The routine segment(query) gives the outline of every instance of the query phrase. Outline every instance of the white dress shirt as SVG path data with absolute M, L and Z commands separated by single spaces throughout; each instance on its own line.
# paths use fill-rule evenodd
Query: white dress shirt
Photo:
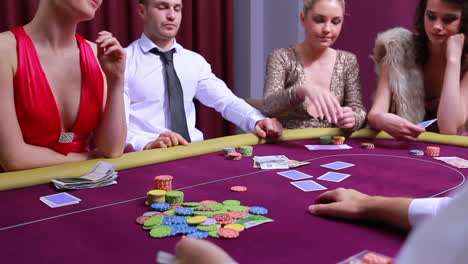
M 415 199 L 410 203 L 409 210 L 408 215 L 409 213 L 409 222 L 413 228 L 420 226 L 422 222 L 423 222 L 427 219 L 437 215 L 440 210 L 445 207 L 451 202 L 452 198 L 448 197 L 442 198 L 429 198 Z
M 468 263 L 468 248 L 467 244 L 468 238 L 468 188 L 465 187 L 463 191 L 454 197 L 450 203 L 446 202 L 442 209 L 439 205 L 440 211 L 436 216 L 432 217 L 413 230 L 396 259 L 395 264 L 455 264 Z
M 132 43 L 127 49 L 127 58 L 125 76 L 125 105 L 128 128 L 127 142 L 135 151 L 143 150 L 146 144 L 157 139 L 161 133 L 170 130 L 171 126 L 168 101 L 164 76 L 164 67 L 159 56 L 153 54 L 149 51 L 155 47 L 162 51 L 146 35 L 142 34 L 141 38 Z M 203 133 L 195 127 L 196 121 L 196 111 L 193 99 L 195 98 L 205 105 L 213 108 L 222 114 L 224 118 L 232 122 L 247 132 L 254 132 L 255 124 L 265 118 L 260 112 L 232 93 L 223 81 L 216 77 L 212 72 L 211 67 L 202 56 L 192 51 L 185 49 L 174 40 L 173 47 L 176 51 L 173 59 L 175 69 L 182 85 L 184 97 L 184 105 L 189 133 L 192 141 L 203 141 Z

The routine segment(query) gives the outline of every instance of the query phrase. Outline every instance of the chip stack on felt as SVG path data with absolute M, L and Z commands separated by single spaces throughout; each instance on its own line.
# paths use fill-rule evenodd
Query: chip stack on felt
M 426 147 L 425 155 L 427 156 L 436 157 L 440 156 L 440 148 L 435 146 L 430 146 Z
M 168 192 L 172 191 L 172 184 L 173 176 L 169 175 L 159 175 L 161 176 L 156 176 L 154 180 L 154 185 L 156 190 L 163 190 L 167 192 Z

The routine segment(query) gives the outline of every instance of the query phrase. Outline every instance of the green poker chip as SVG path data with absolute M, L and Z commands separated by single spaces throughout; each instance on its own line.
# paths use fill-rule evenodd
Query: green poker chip
M 164 218 L 165 217 L 161 215 L 157 215 L 150 218 L 144 222 L 144 226 L 147 227 L 158 225 L 162 224 Z
M 169 216 L 175 216 L 176 214 L 174 209 L 170 209 L 170 210 L 163 212 Z
M 241 146 L 240 149 L 240 153 L 245 157 L 249 157 L 253 155 L 253 147 L 251 146 Z
M 158 225 L 151 229 L 150 234 L 151 237 L 156 238 L 160 238 L 167 237 L 171 232 L 171 228 L 168 226 L 162 225 Z
M 245 212 L 247 209 L 247 207 L 240 205 L 231 205 L 233 206 L 228 206 L 226 207 L 228 211 L 241 212 Z
M 166 202 L 170 204 L 171 205 L 179 205 L 183 203 L 184 195 L 184 193 L 180 191 L 171 191 L 166 193 Z
M 182 204 L 184 207 L 194 208 L 202 206 L 199 204 L 201 203 L 195 202 L 186 202 Z
M 236 206 L 241 204 L 241 202 L 237 200 L 227 200 L 223 201 L 223 204 L 227 206 Z
M 223 204 L 219 203 L 213 203 L 206 206 L 206 207 L 216 210 L 220 210 L 225 209 L 225 206 Z
M 216 231 L 220 228 L 216 225 L 212 225 L 206 226 L 198 225 L 197 228 L 198 230 L 203 231 L 209 232 L 214 231 Z
M 212 237 L 216 238 L 220 238 L 219 233 L 218 235 L 218 230 L 214 230 L 216 231 L 212 231 L 208 232 L 209 236 Z
M 215 211 L 212 212 L 212 215 L 219 214 L 224 214 L 228 212 L 227 208 L 223 208 L 223 209 Z
M 210 216 L 214 215 L 214 211 L 195 211 L 194 214 L 196 216 L 203 216 L 212 217 Z

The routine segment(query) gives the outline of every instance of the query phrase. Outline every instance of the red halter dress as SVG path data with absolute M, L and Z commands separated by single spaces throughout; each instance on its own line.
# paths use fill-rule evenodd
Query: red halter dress
M 88 152 L 88 144 L 90 135 L 95 129 L 99 123 L 103 110 L 104 78 L 92 48 L 82 36 L 76 34 L 76 38 L 80 52 L 81 80 L 81 99 L 77 119 L 70 131 L 63 131 L 60 113 L 53 93 L 41 64 L 33 42 L 21 26 L 11 30 L 17 41 L 18 66 L 14 81 L 14 91 L 15 105 L 17 117 L 25 142 L 29 144 L 48 148 L 65 155 L 71 152 Z

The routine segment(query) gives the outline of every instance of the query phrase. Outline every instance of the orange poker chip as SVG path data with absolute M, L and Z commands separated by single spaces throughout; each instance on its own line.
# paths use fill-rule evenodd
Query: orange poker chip
M 160 176 L 156 176 L 155 179 L 155 180 L 168 181 L 172 180 L 173 178 L 173 176 L 169 175 L 158 175 Z
M 391 264 L 393 263 L 391 258 L 375 253 L 371 252 L 369 252 L 362 258 L 362 262 L 366 264 Z
M 231 191 L 238 192 L 242 192 L 247 191 L 247 187 L 243 186 L 233 186 L 229 189 L 231 189 Z
M 244 217 L 246 215 L 242 212 L 233 211 L 226 213 L 233 219 L 240 219 Z
M 227 159 L 232 160 L 241 160 L 242 158 L 242 154 L 237 152 L 232 152 L 227 154 Z
M 217 201 L 211 200 L 203 200 L 205 201 L 201 201 L 200 203 L 202 206 L 206 206 L 210 204 L 217 203 Z
M 218 231 L 218 235 L 221 237 L 229 239 L 237 238 L 239 236 L 239 232 L 233 229 L 225 228 L 220 228 Z

